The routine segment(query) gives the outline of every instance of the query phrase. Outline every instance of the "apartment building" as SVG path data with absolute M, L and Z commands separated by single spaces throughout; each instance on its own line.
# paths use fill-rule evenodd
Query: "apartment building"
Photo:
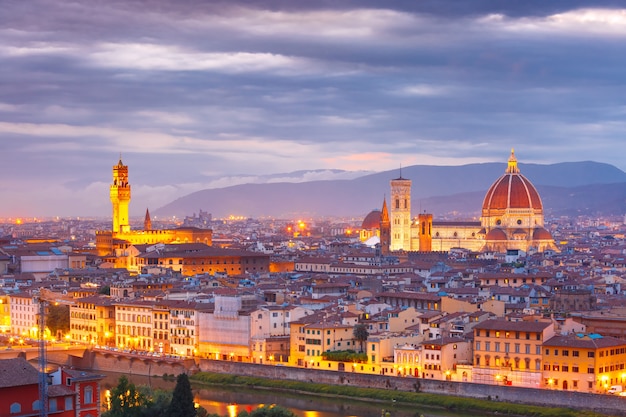
M 543 379 L 542 384 L 544 388 L 593 393 L 605 392 L 613 385 L 622 385 L 626 383 L 626 340 L 595 334 L 571 333 L 571 334 L 553 337 L 543 343 Z
M 504 319 L 484 320 L 474 326 L 474 357 L 471 380 L 478 383 L 523 386 L 537 388 L 542 385 L 542 361 L 543 357 L 542 348 L 544 342 L 554 336 L 555 332 L 554 325 L 551 321 L 511 321 Z
M 70 314 L 70 340 L 75 342 L 88 343 L 95 345 L 108 346 L 116 346 L 115 313 L 115 307 L 110 299 L 106 297 L 96 296 L 92 296 L 79 299 L 69 306 Z

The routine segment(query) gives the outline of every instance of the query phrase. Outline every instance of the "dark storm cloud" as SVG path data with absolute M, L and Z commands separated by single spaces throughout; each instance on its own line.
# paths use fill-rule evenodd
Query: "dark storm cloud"
M 591 159 L 626 167 L 614 151 L 626 133 L 624 87 L 626 13 L 619 2 L 545 1 L 511 2 L 450 0 L 309 2 L 277 1 L 106 1 L 5 1 L 0 20 L 0 161 L 6 173 L 21 172 L 20 176 L 0 184 L 2 191 L 16 196 L 0 213 L 10 214 L 53 196 L 55 209 L 82 206 L 66 202 L 85 195 L 83 207 L 93 213 L 106 213 L 110 168 L 122 152 L 134 182 L 134 199 L 142 199 L 141 209 L 208 186 L 225 186 L 230 181 L 254 180 L 253 175 L 322 168 L 376 171 L 416 163 L 455 164 L 506 159 L 512 146 L 523 163 Z M 21 190 L 49 182 L 36 202 Z

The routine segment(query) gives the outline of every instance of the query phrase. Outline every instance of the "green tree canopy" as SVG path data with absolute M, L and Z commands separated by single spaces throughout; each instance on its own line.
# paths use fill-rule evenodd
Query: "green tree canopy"
M 167 416 L 170 417 L 192 417 L 196 415 L 196 410 L 194 405 L 194 401 L 190 383 L 187 374 L 182 373 L 177 376 L 177 382 L 172 396 L 172 400 L 168 409 Z
M 110 410 L 102 414 L 103 417 L 141 417 L 144 409 L 148 406 L 148 400 L 145 395 L 141 392 L 137 388 L 133 383 L 129 382 L 126 376 L 121 376 L 118 381 L 118 385 L 111 390 L 110 403 Z
M 53 335 L 56 335 L 58 331 L 64 334 L 69 332 L 70 326 L 70 317 L 69 306 L 65 305 L 55 305 L 51 303 L 48 307 L 48 312 L 46 318 L 46 326 L 49 328 Z

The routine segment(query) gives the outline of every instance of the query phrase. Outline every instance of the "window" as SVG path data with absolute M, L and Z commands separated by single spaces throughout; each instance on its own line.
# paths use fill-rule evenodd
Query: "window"
M 65 410 L 72 410 L 73 408 L 73 398 L 71 397 L 65 397 Z
M 595 357 L 595 353 L 594 351 L 591 351 L 587 352 L 587 357 L 589 358 L 593 358 Z
M 87 386 L 84 390 L 84 402 L 85 404 L 89 404 L 93 403 L 93 389 L 91 386 Z
M 12 403 L 10 407 L 10 413 L 13 414 L 20 413 L 21 411 L 21 404 L 17 402 L 13 403 Z
M 575 357 L 579 357 L 579 351 L 575 350 L 573 351 L 572 352 L 572 356 Z
M 40 400 L 35 400 L 32 404 L 32 409 L 35 410 L 41 410 L 41 404 Z
M 572 366 L 572 372 L 578 373 L 579 371 L 579 367 L 577 366 Z
M 49 401 L 49 411 L 54 412 L 58 411 L 57 410 L 57 398 L 50 398 Z

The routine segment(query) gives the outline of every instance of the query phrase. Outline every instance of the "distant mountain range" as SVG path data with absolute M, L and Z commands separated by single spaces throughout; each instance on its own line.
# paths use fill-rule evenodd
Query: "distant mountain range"
M 400 176 L 412 180 L 412 207 L 414 215 L 425 211 L 434 214 L 435 219 L 449 218 L 469 218 L 479 216 L 483 198 L 490 185 L 505 172 L 506 164 L 498 163 L 484 163 L 459 166 L 439 166 L 415 165 L 396 170 L 364 175 L 354 179 L 301 182 L 279 182 L 258 184 L 245 184 L 199 191 L 180 198 L 156 210 L 155 215 L 184 217 L 201 209 L 212 213 L 214 217 L 224 217 L 232 214 L 250 217 L 303 218 L 327 216 L 362 217 L 374 209 L 381 209 L 384 197 L 389 200 L 390 180 Z M 519 164 L 520 171 L 536 186 L 542 198 L 546 216 L 577 215 L 620 215 L 626 213 L 626 173 L 609 164 L 586 161 L 546 165 L 532 164 Z M 292 174 L 276 174 L 276 176 L 290 178 L 296 177 Z

